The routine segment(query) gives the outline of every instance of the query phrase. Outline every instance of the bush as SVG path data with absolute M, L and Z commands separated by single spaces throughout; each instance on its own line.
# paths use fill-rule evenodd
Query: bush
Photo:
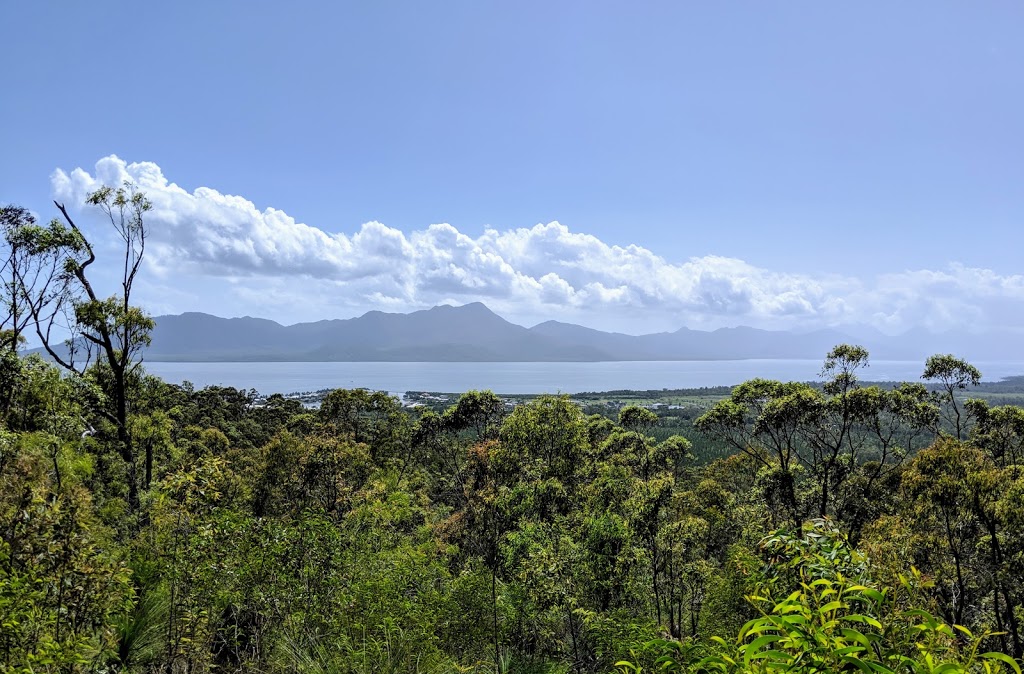
M 1001 652 L 978 653 L 981 642 L 990 635 L 975 635 L 963 627 L 949 625 L 922 609 L 899 610 L 895 606 L 893 589 L 880 590 L 871 584 L 867 559 L 851 548 L 837 528 L 828 520 L 817 520 L 805 526 L 798 537 L 784 530 L 773 533 L 761 543 L 770 562 L 758 581 L 756 591 L 746 598 L 761 614 L 744 625 L 731 643 L 717 636 L 705 641 L 655 640 L 644 645 L 632 660 L 615 663 L 619 672 L 638 674 L 644 668 L 634 662 L 641 658 L 654 661 L 656 669 L 669 672 L 834 672 L 859 670 L 868 674 L 893 672 L 930 673 L 982 672 L 1021 671 L 1019 664 Z M 908 591 L 921 582 L 920 575 L 914 569 L 900 580 Z

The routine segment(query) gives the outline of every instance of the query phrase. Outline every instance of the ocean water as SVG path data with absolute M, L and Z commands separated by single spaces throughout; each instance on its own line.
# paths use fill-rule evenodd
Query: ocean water
M 214 385 L 256 390 L 263 394 L 311 391 L 332 388 L 363 388 L 401 393 L 408 391 L 434 391 L 458 393 L 473 389 L 487 389 L 503 394 L 546 393 L 577 393 L 589 391 L 632 390 L 650 390 L 734 385 L 755 377 L 783 380 L 808 381 L 820 379 L 821 360 L 753 360 L 707 361 L 629 361 L 578 363 L 490 362 L 476 363 L 422 362 L 203 362 L 145 362 L 145 370 L 172 383 L 190 382 L 197 388 Z M 923 368 L 923 361 L 874 361 L 859 374 L 863 381 L 918 381 Z M 982 371 L 985 381 L 994 381 L 1009 376 L 1024 375 L 1024 361 L 972 362 Z

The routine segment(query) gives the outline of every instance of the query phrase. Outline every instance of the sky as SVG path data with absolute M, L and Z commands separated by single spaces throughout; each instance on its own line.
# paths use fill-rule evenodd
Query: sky
M 110 231 L 81 203 L 100 184 L 131 179 L 152 199 L 145 267 L 135 298 L 154 315 L 189 311 L 266 317 L 286 323 L 478 301 L 524 326 L 552 318 L 628 333 L 741 325 L 793 330 L 861 324 L 892 334 L 916 328 L 1024 329 L 1024 40 L 1024 5 L 1016 1 L 716 2 L 271 2 L 10 2 L 0 5 L 3 95 L 0 105 L 0 203 L 24 205 L 46 221 L 57 213 L 50 200 L 63 201 L 102 248 L 100 283 L 112 280 L 118 253 Z

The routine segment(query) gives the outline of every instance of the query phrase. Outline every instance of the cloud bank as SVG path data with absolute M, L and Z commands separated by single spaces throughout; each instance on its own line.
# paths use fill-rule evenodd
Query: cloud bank
M 190 192 L 169 181 L 154 162 L 130 163 L 111 155 L 98 161 L 93 172 L 55 170 L 51 182 L 56 199 L 79 205 L 98 185 L 135 181 L 155 206 L 148 218 L 147 262 L 155 278 L 145 288 L 154 312 L 192 310 L 187 298 L 202 298 L 203 309 L 226 315 L 253 313 L 287 321 L 333 317 L 370 309 L 405 311 L 446 303 L 482 301 L 505 315 L 527 321 L 560 318 L 631 332 L 657 327 L 745 325 L 782 328 L 809 328 L 866 323 L 889 333 L 916 327 L 1024 327 L 1024 275 L 1001 276 L 989 270 L 952 265 L 945 269 L 898 271 L 868 279 L 839 274 L 824 276 L 764 269 L 727 256 L 705 256 L 673 261 L 640 246 L 615 246 L 556 222 L 503 231 L 489 229 L 475 239 L 442 222 L 408 233 L 371 221 L 352 233 L 334 232 L 302 223 L 274 207 L 261 210 L 250 200 L 203 187 Z

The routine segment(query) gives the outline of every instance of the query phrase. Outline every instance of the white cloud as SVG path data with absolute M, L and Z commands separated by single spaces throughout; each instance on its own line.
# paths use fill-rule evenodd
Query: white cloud
M 306 320 L 373 308 L 403 311 L 449 302 L 481 301 L 513 318 L 558 318 L 634 331 L 653 325 L 708 327 L 743 324 L 771 327 L 814 327 L 865 322 L 891 332 L 918 325 L 937 327 L 968 324 L 981 328 L 1023 320 L 1024 275 L 1001 276 L 989 270 L 952 265 L 948 269 L 893 272 L 869 280 L 839 275 L 819 276 L 758 268 L 736 258 L 708 256 L 672 261 L 640 246 L 615 246 L 555 222 L 505 231 L 489 229 L 476 239 L 447 224 L 434 224 L 408 234 L 377 222 L 366 223 L 350 235 L 300 223 L 283 211 L 271 208 L 260 211 L 250 200 L 203 187 L 190 192 L 169 181 L 155 163 L 131 163 L 112 156 L 99 160 L 93 172 L 56 170 L 52 178 L 54 194 L 70 204 L 80 204 L 97 185 L 135 181 L 155 205 L 149 216 L 148 264 L 155 277 L 170 283 L 190 274 L 204 290 L 178 296 L 202 297 L 202 308 L 222 314 L 258 313 L 259 306 L 279 313 L 275 318 Z

